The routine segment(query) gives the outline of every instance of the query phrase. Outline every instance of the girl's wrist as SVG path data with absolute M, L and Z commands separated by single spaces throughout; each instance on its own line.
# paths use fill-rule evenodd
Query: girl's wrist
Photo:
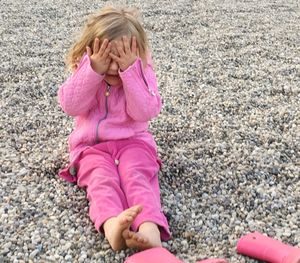
M 135 57 L 133 61 L 127 65 L 125 66 L 127 67 L 122 67 L 124 68 L 120 67 L 120 71 L 123 72 L 127 70 L 129 68 L 135 63 L 138 58 L 139 57 Z
M 100 75 L 104 75 L 106 73 L 98 69 L 97 68 L 93 63 L 91 59 L 90 65 L 93 71 Z

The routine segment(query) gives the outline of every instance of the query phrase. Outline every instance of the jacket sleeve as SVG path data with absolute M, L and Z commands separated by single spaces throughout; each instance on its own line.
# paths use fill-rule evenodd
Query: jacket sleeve
M 151 63 L 151 58 L 148 59 L 147 67 L 143 68 L 142 62 L 139 57 L 128 69 L 122 72 L 118 72 L 122 80 L 125 95 L 126 99 L 126 110 L 128 114 L 132 118 L 137 121 L 148 121 L 157 116 L 161 109 L 161 98 L 158 91 L 156 76 Z
M 97 103 L 96 95 L 102 80 L 103 80 L 104 76 L 98 74 L 91 68 L 89 56 L 85 54 L 78 67 L 74 73 L 62 84 L 58 91 L 58 96 L 59 102 L 64 112 L 69 115 L 72 116 L 84 115 L 86 113 Z

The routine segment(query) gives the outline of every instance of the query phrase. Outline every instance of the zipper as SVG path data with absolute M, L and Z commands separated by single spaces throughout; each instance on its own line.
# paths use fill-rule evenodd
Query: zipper
M 147 87 L 149 93 L 153 96 L 155 96 L 155 94 L 152 89 L 150 89 L 145 77 L 144 72 L 142 66 L 142 61 L 140 66 L 141 72 L 141 74 L 145 84 Z
M 141 74 L 145 84 L 149 90 L 149 88 L 148 84 L 145 78 L 142 66 L 142 62 L 140 62 L 140 66 Z
M 96 129 L 96 143 L 99 143 L 100 142 L 99 133 L 98 135 L 99 131 L 99 126 L 101 122 L 107 118 L 108 114 L 108 97 L 110 94 L 111 87 L 107 82 L 107 85 L 105 93 L 105 113 L 104 117 L 100 118 L 97 124 Z

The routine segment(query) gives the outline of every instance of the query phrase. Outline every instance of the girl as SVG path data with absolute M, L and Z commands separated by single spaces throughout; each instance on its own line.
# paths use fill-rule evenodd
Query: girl
M 58 94 L 60 104 L 65 113 L 75 118 L 75 128 L 69 137 L 70 165 L 60 172 L 60 176 L 71 182 L 76 182 L 81 187 L 86 188 L 89 205 L 89 214 L 97 230 L 103 231 L 113 250 L 120 250 L 127 247 L 142 249 L 161 246 L 161 240 L 168 240 L 170 236 L 168 224 L 161 208 L 158 178 L 158 173 L 160 166 L 155 142 L 148 130 L 148 122 L 159 114 L 161 107 L 161 100 L 157 87 L 157 83 L 149 51 L 146 34 L 135 13 L 128 9 L 119 9 L 107 7 L 89 18 L 80 37 L 70 50 L 67 57 L 67 64 L 73 73 L 59 89 Z

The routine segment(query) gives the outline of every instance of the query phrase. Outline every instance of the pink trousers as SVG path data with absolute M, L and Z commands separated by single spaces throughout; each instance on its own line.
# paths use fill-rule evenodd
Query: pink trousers
M 124 210 L 132 206 L 139 204 L 143 206 L 143 210 L 135 219 L 131 227 L 133 231 L 137 231 L 140 225 L 144 222 L 152 222 L 158 224 L 161 234 L 162 240 L 168 240 L 170 236 L 169 226 L 165 216 L 162 211 L 160 200 L 160 193 L 158 179 L 158 172 L 160 168 L 156 152 L 153 148 L 141 140 L 130 139 L 122 140 L 104 142 L 96 145 L 84 151 L 78 163 L 77 184 L 81 187 L 86 188 L 87 196 L 90 203 L 89 212 L 90 218 L 94 223 L 97 230 L 103 231 L 103 224 L 106 220 L 119 214 Z

